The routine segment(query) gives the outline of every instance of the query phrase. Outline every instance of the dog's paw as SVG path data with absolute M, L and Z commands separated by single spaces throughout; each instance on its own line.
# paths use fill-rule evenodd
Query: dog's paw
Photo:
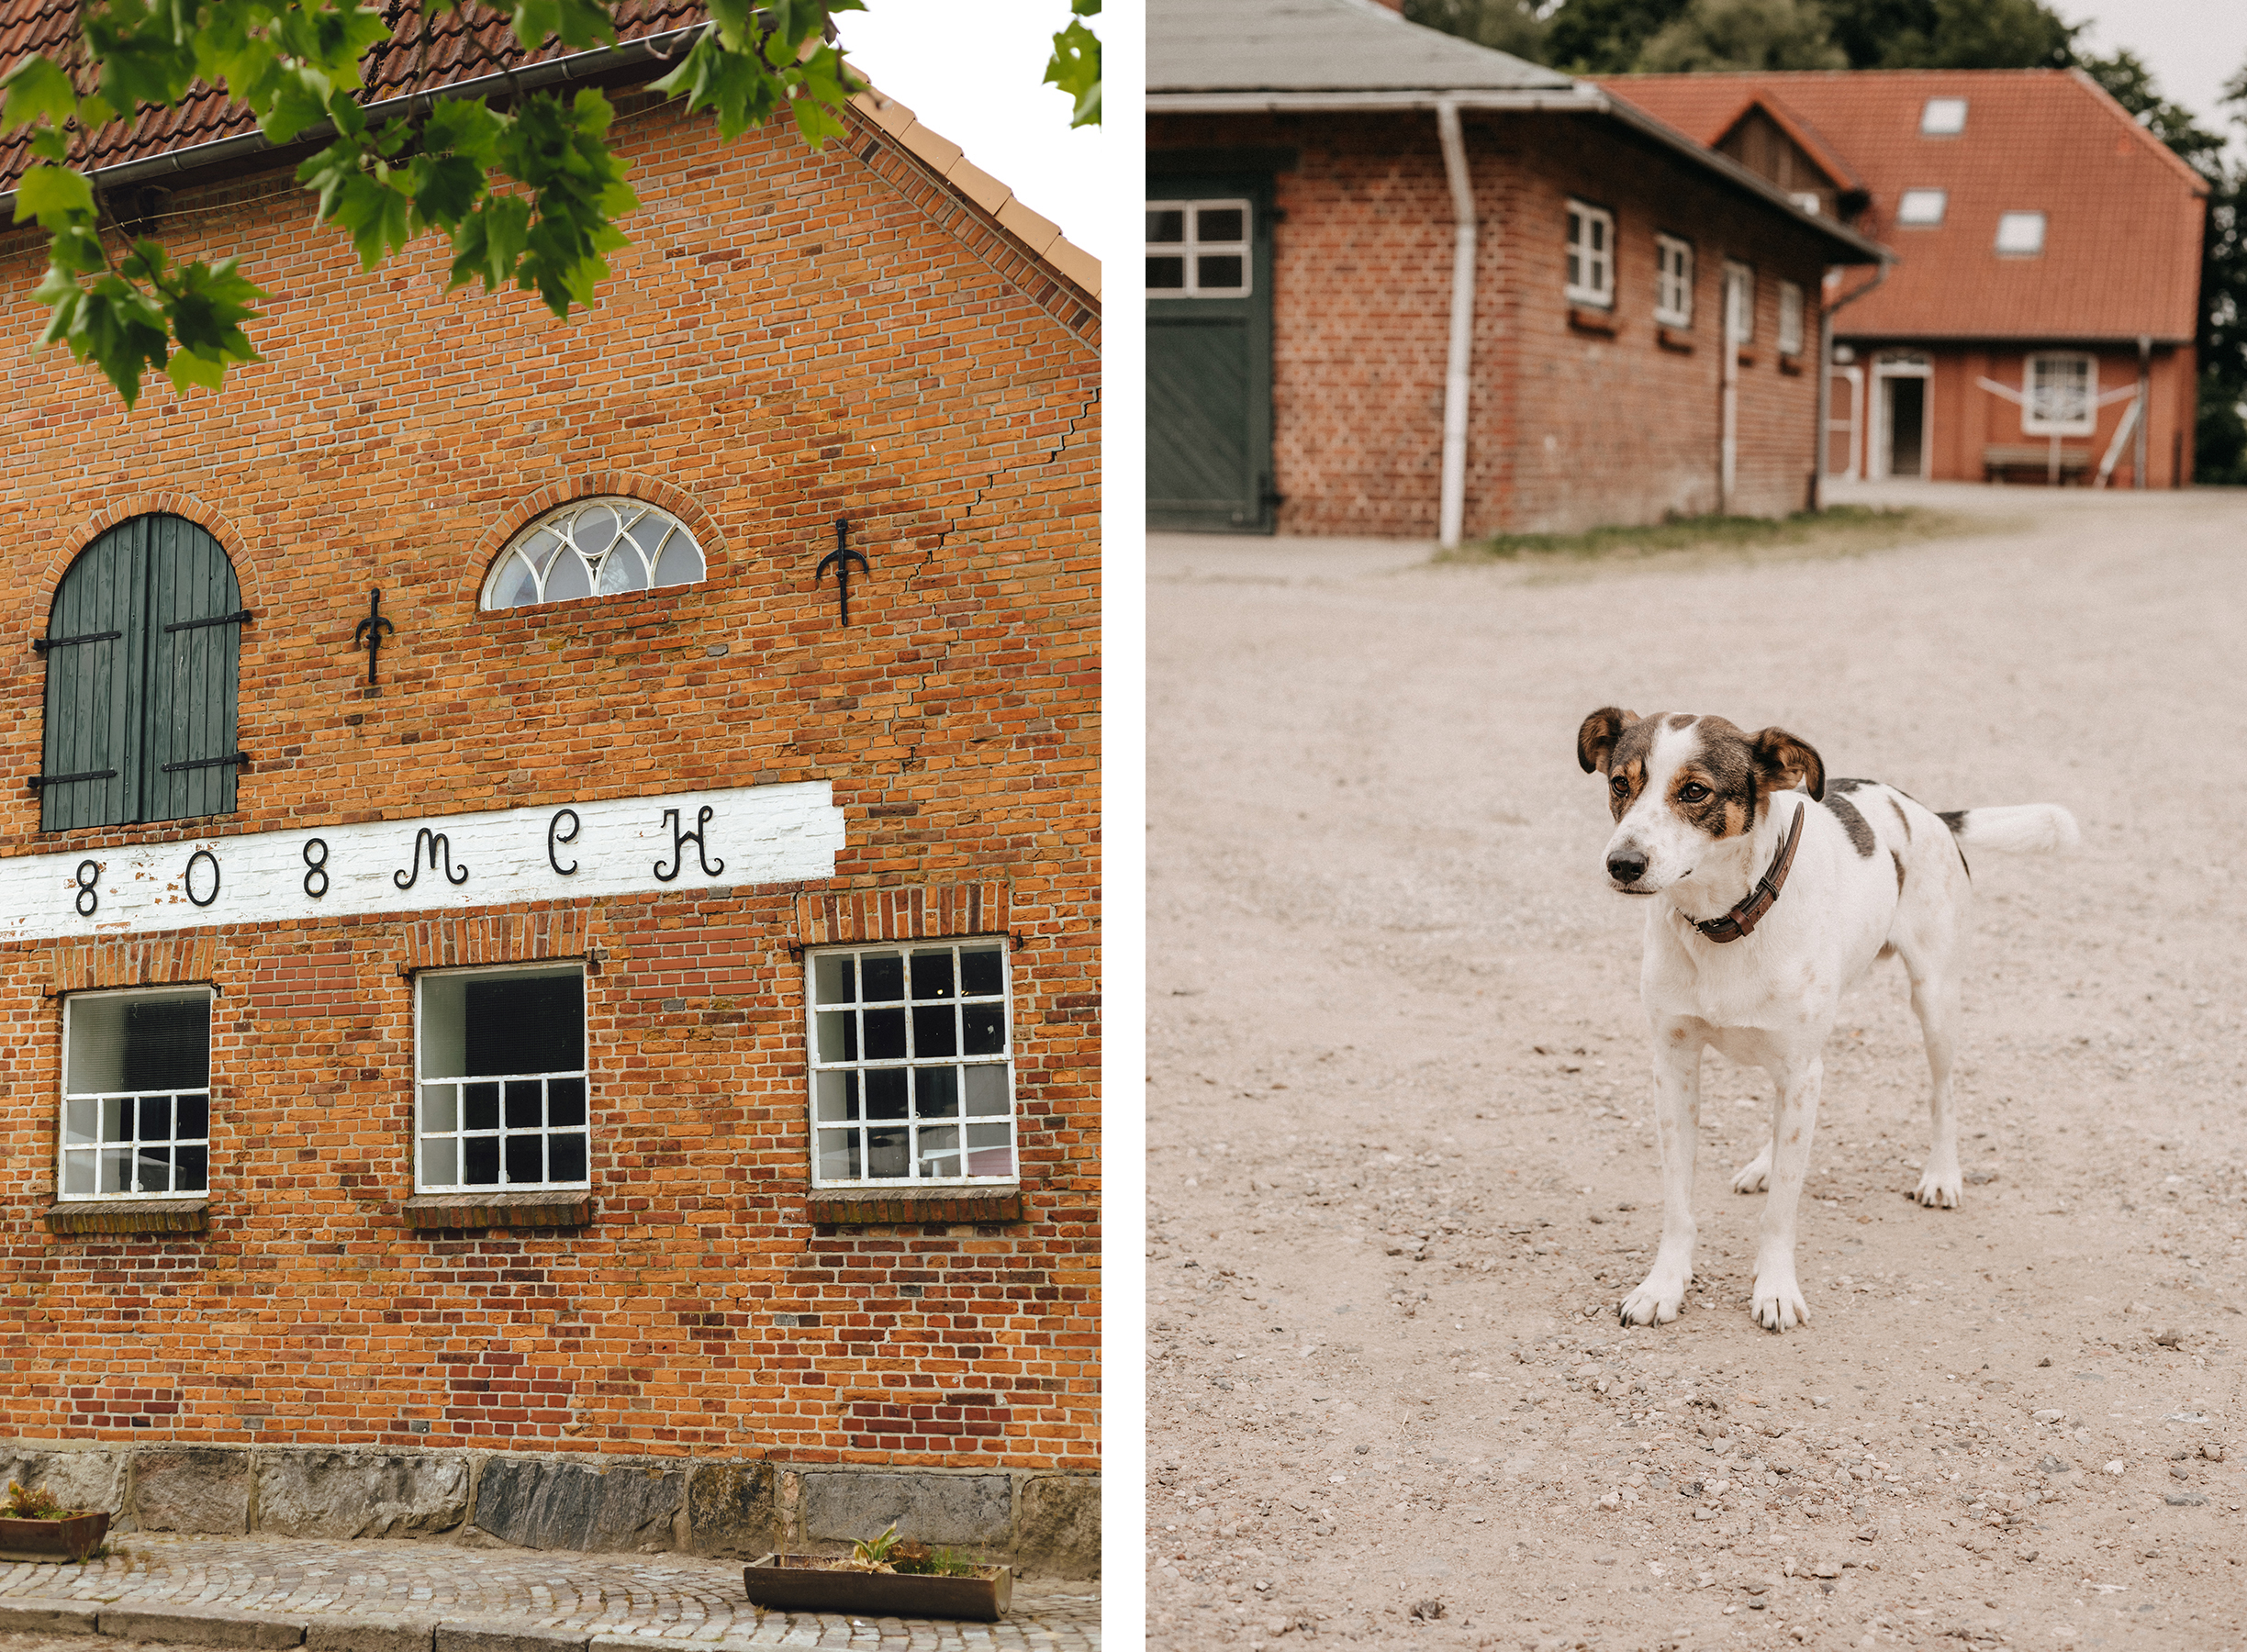
M 1756 1158 L 1735 1173 L 1730 1185 L 1736 1193 L 1751 1194 L 1767 1191 L 1772 1159 L 1772 1147 L 1767 1143 Z
M 1619 1304 L 1619 1319 L 1624 1325 L 1641 1325 L 1671 1323 L 1678 1317 L 1687 1280 L 1686 1277 L 1658 1269 Z
M 1923 1207 L 1955 1209 L 1961 1204 L 1962 1181 L 1960 1170 L 1953 1165 L 1946 1171 L 1931 1164 L 1924 1172 L 1912 1197 Z
M 1751 1311 L 1756 1323 L 1762 1328 L 1776 1333 L 1796 1328 L 1807 1323 L 1807 1308 L 1793 1270 L 1771 1269 L 1758 1273 L 1753 1288 Z

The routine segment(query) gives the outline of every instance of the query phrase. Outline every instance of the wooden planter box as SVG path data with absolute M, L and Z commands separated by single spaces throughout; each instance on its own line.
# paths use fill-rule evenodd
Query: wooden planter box
M 52 1562 L 79 1559 L 102 1544 L 112 1519 L 107 1512 L 88 1512 L 55 1519 L 22 1519 L 0 1517 L 0 1558 Z
M 833 1569 L 831 1557 L 777 1554 L 766 1556 L 744 1568 L 744 1585 L 751 1602 L 762 1608 L 883 1617 L 995 1621 L 1005 1615 L 1011 1606 L 1012 1571 L 1002 1565 L 987 1568 L 989 1575 L 972 1577 L 881 1573 Z

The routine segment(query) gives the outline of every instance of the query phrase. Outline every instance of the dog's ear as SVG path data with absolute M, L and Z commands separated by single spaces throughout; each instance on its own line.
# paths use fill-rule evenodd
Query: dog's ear
M 1615 707 L 1606 707 L 1594 711 L 1585 719 L 1580 729 L 1578 740 L 1578 753 L 1581 767 L 1588 774 L 1595 771 L 1605 773 L 1613 748 L 1624 731 L 1640 720 L 1636 713 Z
M 1754 738 L 1753 753 L 1761 790 L 1769 792 L 1803 787 L 1816 801 L 1823 799 L 1826 780 L 1822 760 L 1814 748 L 1781 728 L 1772 727 L 1762 731 Z

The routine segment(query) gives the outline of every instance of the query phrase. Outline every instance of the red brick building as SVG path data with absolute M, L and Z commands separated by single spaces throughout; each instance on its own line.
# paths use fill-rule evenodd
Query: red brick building
M 1788 188 L 1815 193 L 1855 228 L 1892 247 L 1899 261 L 1882 285 L 1835 306 L 1835 355 L 1827 455 L 1829 474 L 2183 486 L 2191 478 L 2197 369 L 2194 349 L 2207 184 L 2080 71 L 1911 71 L 1622 77 L 1602 83 L 1608 91 Z
M 785 122 L 732 144 L 643 87 L 698 15 L 642 12 L 616 50 L 514 62 L 518 82 L 605 85 L 640 204 L 592 315 L 558 324 L 528 295 L 445 294 L 446 250 L 424 241 L 370 278 L 288 176 L 293 162 L 207 99 L 98 138 L 95 176 L 187 259 L 238 254 L 273 296 L 254 335 L 265 355 L 214 396 L 152 385 L 133 413 L 62 352 L 14 351 L 0 387 L 0 513 L 16 550 L 0 590 L 0 751 L 17 779 L 1 813 L 0 1472 L 117 1512 L 129 1529 L 429 1536 L 474 1529 L 529 1546 L 754 1551 L 902 1529 L 1078 1576 L 1098 1562 L 1097 266 L 899 105 L 862 96 L 844 140 L 812 153 Z M 21 230 L 0 241 L 0 333 L 35 339 L 43 247 Z M 443 22 L 435 80 L 490 75 L 498 46 Z M 845 522 L 855 565 L 845 626 L 829 553 Z M 13 6 L 16 49 L 73 15 Z M 406 45 L 374 54 L 376 96 L 408 71 Z
M 1831 265 L 1878 263 L 1882 249 L 1738 162 L 1682 136 L 1597 88 L 1347 0 L 1156 0 L 1150 24 L 1147 216 L 1150 524 L 1215 530 L 1459 537 L 1658 519 L 1667 513 L 1783 513 L 1806 505 L 1814 472 L 1820 281 Z

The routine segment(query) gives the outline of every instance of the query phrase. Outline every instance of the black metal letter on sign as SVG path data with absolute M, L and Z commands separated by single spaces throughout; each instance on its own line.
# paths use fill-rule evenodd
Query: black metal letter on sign
M 665 810 L 665 822 L 674 836 L 674 866 L 666 874 L 659 859 L 651 868 L 658 880 L 667 882 L 676 880 L 683 869 L 683 844 L 690 841 L 696 843 L 699 866 L 705 876 L 714 876 L 723 872 L 725 864 L 721 859 L 713 867 L 706 856 L 703 830 L 714 815 L 714 808 L 703 805 L 698 809 L 697 827 L 690 831 L 681 829 L 679 821 L 679 809 L 673 809 Z
M 451 860 L 449 842 L 446 834 L 422 827 L 418 832 L 408 868 L 393 872 L 394 884 L 402 890 L 414 887 L 423 863 L 424 849 L 426 845 L 427 865 L 433 870 L 439 868 L 441 857 L 446 880 L 454 886 L 467 881 L 469 871 L 464 865 L 454 868 Z
M 97 884 L 101 869 L 100 864 L 91 859 L 81 861 L 75 871 L 74 879 L 77 890 L 73 901 L 79 915 L 89 918 L 95 915 L 98 908 Z
M 547 834 L 547 851 L 551 866 L 559 876 L 573 876 L 580 868 L 575 860 L 565 868 L 559 861 L 555 852 L 556 843 L 572 843 L 578 838 L 581 823 L 578 815 L 573 809 L 565 808 L 556 811 L 550 820 Z M 570 825 L 566 833 L 558 832 L 557 828 L 566 815 Z
M 317 899 L 323 898 L 330 887 L 329 875 L 325 869 L 330 854 L 329 847 L 323 839 L 316 837 L 307 841 L 302 849 L 301 855 L 307 868 L 303 879 L 303 887 L 308 897 Z M 317 889 L 312 883 L 316 876 L 319 881 Z M 317 849 L 319 853 L 316 859 L 313 852 Z
M 188 899 L 196 908 L 207 908 L 214 904 L 218 895 L 221 882 L 219 865 L 213 854 L 207 849 L 198 849 L 189 857 L 184 876 L 184 883 Z M 197 897 L 194 885 L 195 869 L 198 861 L 208 861 L 211 873 L 210 891 L 207 897 Z

